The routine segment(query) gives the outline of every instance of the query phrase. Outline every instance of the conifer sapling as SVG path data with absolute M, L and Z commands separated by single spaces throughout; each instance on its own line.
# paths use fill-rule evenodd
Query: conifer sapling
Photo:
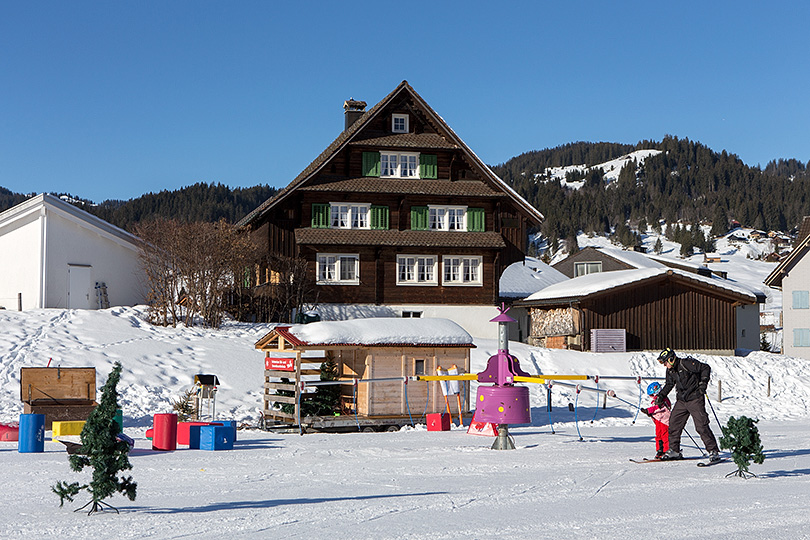
M 734 475 L 746 478 L 756 475 L 748 471 L 748 466 L 751 461 L 758 464 L 763 463 L 765 456 L 756 424 L 757 420 L 742 416 L 736 419 L 732 416 L 725 427 L 721 426 L 723 435 L 719 441 L 721 448 L 728 449 L 732 452 L 732 458 L 738 469 L 726 476 Z
M 52 489 L 60 498 L 60 508 L 66 500 L 72 502 L 74 497 L 83 489 L 87 489 L 92 497 L 91 501 L 76 511 L 81 510 L 92 504 L 89 515 L 97 511 L 103 511 L 105 506 L 118 512 L 118 510 L 103 501 L 117 491 L 127 496 L 131 501 L 135 501 L 137 484 L 132 481 L 132 476 L 118 478 L 118 473 L 132 468 L 128 458 L 129 444 L 116 438 L 119 432 L 115 417 L 118 407 L 116 386 L 120 378 L 121 364 L 117 361 L 102 390 L 100 402 L 88 417 L 81 434 L 81 453 L 71 455 L 69 460 L 72 471 L 81 472 L 85 466 L 93 467 L 93 477 L 89 484 L 81 485 L 77 482 L 69 483 L 59 481 Z

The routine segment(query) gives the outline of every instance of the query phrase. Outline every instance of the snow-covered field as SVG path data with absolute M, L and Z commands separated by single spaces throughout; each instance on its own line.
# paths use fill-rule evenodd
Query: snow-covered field
M 217 397 L 219 415 L 254 424 L 259 412 L 263 360 L 252 344 L 270 327 L 229 323 L 222 330 L 156 328 L 143 321 L 141 309 L 117 308 L 101 311 L 40 310 L 21 313 L 0 311 L 0 421 L 14 421 L 22 409 L 19 397 L 20 366 L 96 366 L 100 387 L 115 359 L 125 366 L 120 387 L 126 432 L 137 440 L 131 458 L 139 495 L 134 503 L 117 495 L 110 500 L 122 513 L 87 516 L 72 511 L 86 502 L 82 497 L 60 509 L 50 486 L 59 480 L 89 480 L 89 472 L 72 473 L 61 443 L 48 441 L 42 454 L 19 454 L 14 442 L 0 442 L 0 466 L 5 494 L 0 503 L 0 538 L 376 538 L 436 539 L 457 538 L 758 538 L 810 538 L 806 498 L 810 490 L 810 362 L 757 351 L 745 357 L 700 356 L 715 370 L 709 395 L 721 422 L 742 414 L 757 418 L 767 457 L 763 465 L 752 464 L 753 480 L 723 477 L 736 468 L 729 463 L 702 470 L 692 461 L 661 464 L 635 464 L 627 460 L 653 454 L 653 425 L 643 415 L 634 422 L 640 391 L 635 381 L 600 380 L 599 386 L 617 391 L 603 410 L 595 394 L 559 385 L 552 387 L 553 413 L 546 412 L 546 388 L 531 385 L 532 425 L 511 427 L 516 451 L 490 451 L 492 439 L 456 430 L 428 433 L 414 403 L 415 426 L 393 433 L 299 434 L 242 430 L 233 451 L 178 450 L 170 453 L 154 452 L 144 434 L 153 413 L 170 411 L 170 401 L 191 385 L 194 373 L 216 373 L 223 382 Z M 510 350 L 531 373 L 643 376 L 663 376 L 652 352 L 598 354 L 540 349 L 514 343 Z M 480 371 L 497 348 L 495 324 L 492 340 L 476 340 L 472 370 Z M 684 455 L 698 456 L 701 452 L 684 436 Z M 722 381 L 722 401 L 718 401 L 717 381 Z

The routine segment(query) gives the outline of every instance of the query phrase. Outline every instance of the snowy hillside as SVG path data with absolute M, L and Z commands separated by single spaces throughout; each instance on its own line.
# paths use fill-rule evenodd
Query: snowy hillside
M 582 187 L 585 182 L 566 182 L 566 175 L 570 172 L 578 172 L 583 173 L 593 169 L 601 169 L 606 182 L 608 184 L 617 180 L 623 167 L 629 163 L 634 161 L 639 165 L 643 163 L 646 158 L 662 153 L 660 150 L 648 149 L 644 150 L 638 150 L 610 161 L 592 166 L 580 165 L 576 165 L 561 167 L 552 167 L 545 170 L 541 176 L 546 176 L 550 179 L 557 180 L 565 187 L 573 189 L 578 189 Z

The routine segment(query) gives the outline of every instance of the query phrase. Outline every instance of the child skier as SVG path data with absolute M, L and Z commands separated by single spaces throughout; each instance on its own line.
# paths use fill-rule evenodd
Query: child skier
M 657 382 L 648 384 L 647 393 L 652 399 L 652 406 L 648 408 L 641 408 L 642 412 L 651 417 L 655 426 L 656 459 L 661 459 L 665 452 L 669 451 L 669 422 L 671 410 L 671 404 L 668 398 L 664 398 L 664 403 L 660 406 L 655 404 L 657 396 L 662 386 Z

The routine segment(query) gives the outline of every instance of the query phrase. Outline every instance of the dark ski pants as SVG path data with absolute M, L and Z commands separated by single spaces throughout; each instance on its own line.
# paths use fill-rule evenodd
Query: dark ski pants
M 675 451 L 681 451 L 680 445 L 681 435 L 689 417 L 691 416 L 697 432 L 700 436 L 702 440 L 707 452 L 719 452 L 719 448 L 714 435 L 709 426 L 709 418 L 705 406 L 705 399 L 702 395 L 700 398 L 689 401 L 685 401 L 677 400 L 672 409 L 669 424 L 669 448 Z

